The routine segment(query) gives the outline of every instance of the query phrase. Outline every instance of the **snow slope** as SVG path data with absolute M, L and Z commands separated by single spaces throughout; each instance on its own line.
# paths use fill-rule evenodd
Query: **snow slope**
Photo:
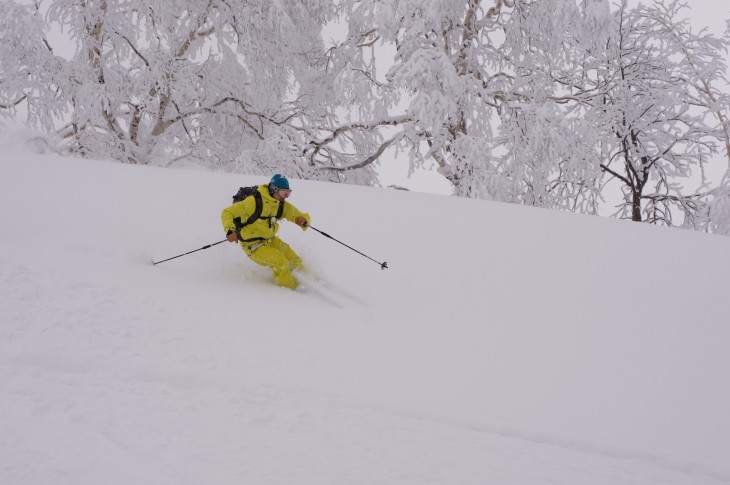
M 237 246 L 227 243 L 155 266 L 150 263 L 224 239 L 218 215 L 239 185 L 265 182 L 255 177 L 142 167 L 31 154 L 5 149 L 0 159 L 0 485 L 359 484 L 730 484 L 730 328 L 728 324 L 729 239 L 618 221 L 442 196 L 293 180 L 293 203 L 312 214 L 312 224 L 391 267 L 387 270 L 315 232 L 284 224 L 281 235 L 302 255 L 312 271 L 305 293 L 273 287 L 269 273 L 248 261 Z

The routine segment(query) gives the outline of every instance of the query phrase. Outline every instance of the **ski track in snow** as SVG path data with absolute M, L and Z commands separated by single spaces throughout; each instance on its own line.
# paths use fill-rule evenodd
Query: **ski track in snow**
M 10 468 L 3 468 L 8 483 L 31 483 L 53 476 L 53 483 L 128 483 L 132 480 L 154 483 L 234 483 L 238 480 L 256 483 L 389 483 L 394 476 L 406 483 L 569 483 L 616 484 L 699 484 L 728 483 L 721 477 L 712 478 L 694 470 L 680 470 L 633 455 L 612 455 L 562 444 L 545 437 L 540 441 L 508 432 L 461 426 L 346 402 L 300 389 L 239 386 L 236 390 L 177 383 L 166 375 L 112 376 L 59 371 L 56 363 L 27 363 L 3 366 L 3 381 L 12 384 L 23 411 L 8 408 L 6 417 L 25 424 L 27 435 L 14 437 L 13 449 L 33 450 L 31 455 L 22 456 L 16 473 Z M 67 466 L 75 459 L 62 451 L 80 440 L 93 453 L 84 458 L 94 465 L 80 472 Z M 94 389 L 93 395 L 76 395 L 76 389 Z M 285 463 L 289 473 L 272 473 Z M 174 444 L 175 454 L 165 453 Z M 255 455 L 256 463 L 245 459 Z M 59 396 L 48 403 L 48 396 Z
M 328 281 L 321 276 L 312 273 L 296 272 L 295 276 L 299 282 L 301 287 L 296 290 L 305 294 L 312 295 L 319 298 L 327 304 L 336 308 L 345 309 L 350 304 L 355 304 L 367 307 L 368 303 L 361 298 L 334 284 Z
M 2 366 L 3 381 L 13 386 L 17 405 L 4 409 L 6 419 L 24 423 L 27 434 L 12 436 L 4 460 L 14 456 L 15 468 L 3 466 L 4 483 L 32 483 L 52 477 L 54 483 L 128 483 L 132 480 L 154 483 L 235 483 L 239 480 L 256 483 L 391 483 L 394 476 L 401 483 L 504 483 L 679 484 L 727 484 L 726 477 L 713 477 L 700 470 L 684 469 L 636 454 L 599 451 L 589 446 L 567 444 L 546 436 L 535 438 L 522 433 L 459 423 L 351 402 L 303 389 L 243 384 L 234 389 L 178 379 L 163 374 L 109 375 L 104 372 L 90 373 L 51 361 L 8 362 Z M 94 465 L 80 473 L 67 465 L 76 458 L 62 451 L 81 441 L 93 454 L 84 458 Z M 276 473 L 284 462 L 289 473 Z M 33 451 L 18 458 L 17 449 Z M 255 455 L 256 462 L 245 459 Z

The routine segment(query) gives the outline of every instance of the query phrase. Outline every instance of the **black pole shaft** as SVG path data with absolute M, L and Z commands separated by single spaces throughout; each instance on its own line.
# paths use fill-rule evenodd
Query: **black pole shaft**
M 156 262 L 153 262 L 153 265 L 155 265 L 174 259 L 193 253 L 199 251 L 210 248 L 211 247 L 222 243 L 227 241 L 227 239 L 224 239 L 224 240 L 204 246 L 198 249 L 184 253 L 179 255 Z
M 331 239 L 367 258 L 374 262 L 375 262 L 381 266 L 381 269 L 388 269 L 387 262 L 381 263 L 367 255 L 338 240 L 330 235 L 310 225 L 307 226 L 312 229 L 326 237 Z

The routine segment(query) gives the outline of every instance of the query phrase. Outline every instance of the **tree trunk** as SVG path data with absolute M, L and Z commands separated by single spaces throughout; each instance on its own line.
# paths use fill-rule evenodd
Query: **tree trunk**
M 641 189 L 634 188 L 632 191 L 632 221 L 642 222 L 641 207 Z

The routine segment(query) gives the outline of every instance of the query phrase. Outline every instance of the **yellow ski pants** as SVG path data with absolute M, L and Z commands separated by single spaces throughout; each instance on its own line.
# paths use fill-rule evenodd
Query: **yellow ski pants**
M 297 282 L 291 271 L 302 267 L 302 260 L 291 248 L 278 237 L 267 240 L 242 244 L 244 250 L 250 259 L 257 264 L 271 268 L 273 272 L 275 282 L 279 285 L 288 288 L 293 289 L 297 289 Z

